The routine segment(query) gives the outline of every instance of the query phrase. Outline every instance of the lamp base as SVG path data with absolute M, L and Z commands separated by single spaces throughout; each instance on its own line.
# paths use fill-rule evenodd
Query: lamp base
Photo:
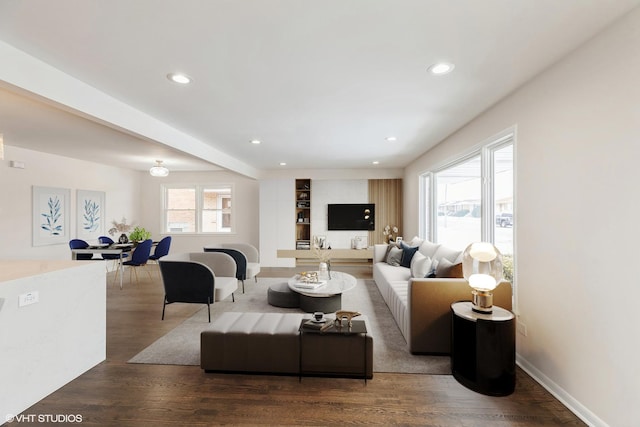
M 489 314 L 492 313 L 493 297 L 492 292 L 488 291 L 476 290 L 475 289 L 472 291 L 473 299 L 473 303 L 472 310 L 479 313 Z

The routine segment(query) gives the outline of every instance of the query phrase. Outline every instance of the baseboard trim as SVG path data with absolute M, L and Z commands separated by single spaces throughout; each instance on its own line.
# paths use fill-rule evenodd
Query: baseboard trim
M 522 369 L 544 388 L 549 392 L 573 413 L 589 426 L 594 427 L 610 427 L 605 422 L 577 400 L 565 390 L 553 381 L 523 357 L 516 353 L 516 363 Z

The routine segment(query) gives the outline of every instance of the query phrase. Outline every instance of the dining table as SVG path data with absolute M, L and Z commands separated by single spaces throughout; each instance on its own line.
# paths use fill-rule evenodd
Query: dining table
M 123 289 L 123 274 L 124 270 L 123 259 L 124 258 L 123 254 L 130 252 L 134 249 L 134 243 L 115 243 L 113 244 L 103 244 L 91 245 L 83 249 L 72 249 L 71 251 L 73 260 L 76 260 L 78 254 L 112 254 L 120 256 L 119 257 L 120 289 Z

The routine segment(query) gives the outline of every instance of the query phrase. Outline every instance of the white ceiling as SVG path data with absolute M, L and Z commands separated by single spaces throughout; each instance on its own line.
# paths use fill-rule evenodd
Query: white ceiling
M 0 130 L 7 144 L 141 170 L 148 169 L 155 159 L 162 159 L 171 170 L 210 170 L 220 166 L 251 176 L 264 169 L 278 169 L 280 161 L 296 168 L 401 168 L 633 8 L 640 0 L 181 0 L 94 0 L 0 0 L 0 109 Z M 442 59 L 456 64 L 454 72 L 437 78 L 426 71 L 429 66 Z M 193 77 L 193 83 L 182 87 L 166 80 L 167 73 L 182 71 Z M 397 142 L 386 142 L 386 136 L 397 136 Z M 251 139 L 261 139 L 262 145 L 251 145 Z

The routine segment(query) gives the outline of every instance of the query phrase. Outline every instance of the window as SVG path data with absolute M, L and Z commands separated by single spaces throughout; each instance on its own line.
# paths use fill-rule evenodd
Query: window
M 231 233 L 233 229 L 232 196 L 233 190 L 230 184 L 219 185 L 163 186 L 164 198 L 164 232 L 171 233 Z
M 479 155 L 454 164 L 434 174 L 434 181 L 437 188 L 436 201 L 437 205 L 437 229 L 435 234 L 439 242 L 447 242 L 447 246 L 464 251 L 470 242 L 481 241 L 481 160 Z
M 461 250 L 474 241 L 488 241 L 494 243 L 502 253 L 505 259 L 505 273 L 513 272 L 514 237 L 514 227 L 515 223 L 513 182 L 514 176 L 514 148 L 513 131 L 509 132 L 476 149 L 455 161 L 422 175 L 420 180 L 421 184 L 420 235 L 430 240 Z

